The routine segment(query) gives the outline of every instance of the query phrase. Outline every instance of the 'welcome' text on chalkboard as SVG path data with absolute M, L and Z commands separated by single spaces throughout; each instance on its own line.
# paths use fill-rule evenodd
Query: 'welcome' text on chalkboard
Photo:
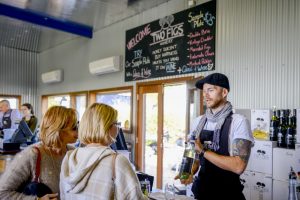
M 139 80 L 176 75 L 191 73 L 214 70 L 215 68 L 215 43 L 216 21 L 216 1 L 211 1 L 186 10 L 163 18 L 127 31 L 126 32 L 125 81 L 130 81 Z

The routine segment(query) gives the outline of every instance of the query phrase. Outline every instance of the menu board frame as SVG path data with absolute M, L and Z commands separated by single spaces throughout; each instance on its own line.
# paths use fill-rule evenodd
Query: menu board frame
M 215 70 L 215 51 L 216 29 L 216 1 L 213 0 L 186 10 L 176 13 L 126 31 L 125 70 L 125 82 L 149 79 L 170 76 L 209 71 Z

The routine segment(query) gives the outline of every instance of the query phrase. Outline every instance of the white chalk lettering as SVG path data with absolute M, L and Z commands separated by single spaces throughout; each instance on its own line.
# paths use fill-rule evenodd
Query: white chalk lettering
M 149 45 L 152 45 L 163 42 L 167 40 L 175 38 L 184 36 L 183 23 L 184 25 L 183 21 L 182 23 L 176 24 L 165 29 L 162 29 L 158 31 L 154 32 L 150 34 L 152 36 L 153 42 Z

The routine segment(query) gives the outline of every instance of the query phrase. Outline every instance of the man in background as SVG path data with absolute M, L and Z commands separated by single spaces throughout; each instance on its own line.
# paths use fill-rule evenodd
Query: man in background
M 0 103 L 0 130 L 14 128 L 12 129 L 17 129 L 19 124 L 18 124 L 22 117 L 19 111 L 15 109 L 11 109 L 10 106 L 10 104 L 8 100 L 1 100 Z

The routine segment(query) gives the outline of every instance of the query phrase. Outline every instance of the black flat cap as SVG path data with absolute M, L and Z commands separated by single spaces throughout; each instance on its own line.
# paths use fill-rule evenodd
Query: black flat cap
M 213 73 L 200 80 L 196 82 L 195 86 L 200 89 L 202 90 L 203 89 L 203 85 L 206 83 L 213 85 L 219 86 L 225 88 L 229 91 L 230 90 L 229 81 L 226 75 L 219 73 Z

